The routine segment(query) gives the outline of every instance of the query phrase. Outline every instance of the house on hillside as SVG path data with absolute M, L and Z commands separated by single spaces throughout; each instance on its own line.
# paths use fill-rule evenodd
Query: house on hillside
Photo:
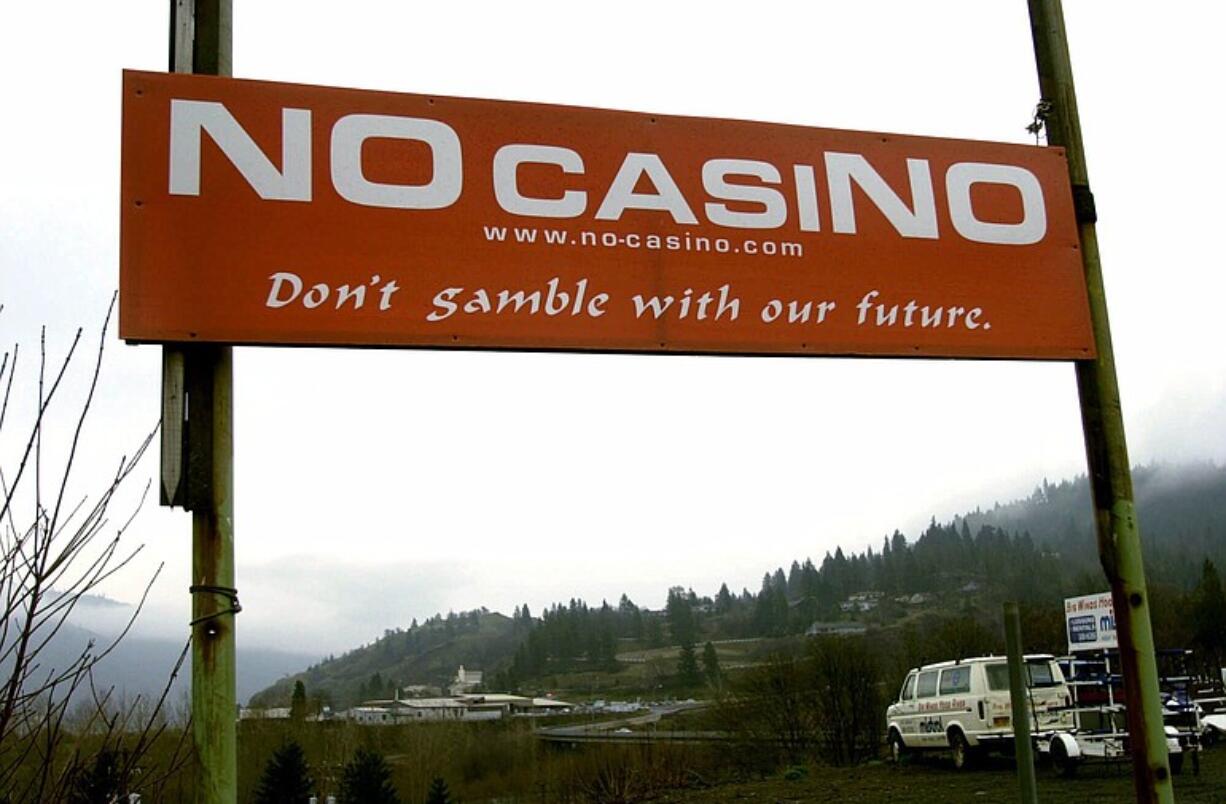
M 869 592 L 862 592 L 856 593 L 848 597 L 844 602 L 840 604 L 840 609 L 845 612 L 868 612 L 876 609 L 882 596 L 880 592 L 873 591 Z
M 813 622 L 806 631 L 806 636 L 812 637 L 834 635 L 840 636 L 857 635 L 862 635 L 866 633 L 867 627 L 861 623 L 849 622 Z
M 464 666 L 460 664 L 455 678 L 449 688 L 450 694 L 454 696 L 464 695 L 472 692 L 481 686 L 483 682 L 483 671 L 466 670 Z

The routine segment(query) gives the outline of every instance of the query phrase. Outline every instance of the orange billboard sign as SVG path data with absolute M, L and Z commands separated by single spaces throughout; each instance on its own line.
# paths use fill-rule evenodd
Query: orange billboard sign
M 1090 358 L 1093 347 L 1072 197 L 1063 155 L 1059 149 L 498 101 L 337 89 L 198 76 L 129 72 L 124 74 L 121 243 L 121 335 L 131 341 L 813 355 L 870 355 L 1058 359 Z

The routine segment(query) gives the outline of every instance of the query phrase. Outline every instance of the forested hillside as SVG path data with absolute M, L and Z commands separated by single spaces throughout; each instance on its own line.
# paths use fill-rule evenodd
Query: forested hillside
M 920 646 L 924 633 L 944 633 L 941 649 L 995 645 L 992 624 L 1004 599 L 1020 599 L 1030 613 L 1031 648 L 1060 650 L 1062 598 L 1106 589 L 1096 554 L 1088 483 L 1085 477 L 1052 485 L 1044 480 L 1028 498 L 971 512 L 942 524 L 934 520 L 914 541 L 897 531 L 883 538 L 880 547 L 849 554 L 839 548 L 816 562 L 807 557 L 765 574 L 758 589 L 733 592 L 726 584 L 710 595 L 679 587 L 668 590 L 666 608 L 657 612 L 640 607 L 624 595 L 617 603 L 592 606 L 579 599 L 557 604 L 535 615 L 525 604 L 508 617 L 482 610 L 436 617 L 423 624 L 388 632 L 376 642 L 324 662 L 256 696 L 255 704 L 287 701 L 293 680 L 300 679 L 321 699 L 342 707 L 407 684 L 443 684 L 459 663 L 487 671 L 488 686 L 501 690 L 537 688 L 542 678 L 581 672 L 618 673 L 620 653 L 681 645 L 681 676 L 694 675 L 694 646 L 711 640 L 799 637 L 816 624 L 853 621 L 869 628 L 900 628 L 902 637 Z M 1155 614 L 1155 631 L 1171 644 L 1193 644 L 1205 638 L 1193 613 L 1208 595 L 1213 600 L 1216 567 L 1226 567 L 1226 468 L 1202 465 L 1140 467 L 1134 473 L 1136 493 Z M 898 661 L 915 661 L 929 649 L 917 647 Z
M 1210 558 L 1219 568 L 1226 564 L 1226 468 L 1209 464 L 1138 466 L 1133 473 L 1137 508 L 1146 552 L 1146 576 L 1154 582 L 1184 586 L 1195 584 L 1201 575 L 1203 558 Z M 1059 552 L 1070 566 L 1085 566 L 1097 573 L 1097 548 L 1092 529 L 1089 486 L 1085 477 L 1053 485 L 1044 481 L 1029 498 L 966 515 L 972 530 L 986 524 L 1012 532 L 1029 532 L 1037 544 Z

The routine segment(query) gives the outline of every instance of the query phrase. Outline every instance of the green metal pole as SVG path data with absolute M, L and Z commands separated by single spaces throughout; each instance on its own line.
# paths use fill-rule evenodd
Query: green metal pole
M 1021 632 L 1019 607 L 1016 602 L 1011 601 L 1004 604 L 1004 616 L 1011 703 L 1011 721 L 1014 734 L 1014 750 L 1022 804 L 1038 804 L 1027 690 L 1028 680 L 1025 673 L 1024 654 Z
M 1028 0 L 1035 53 L 1049 145 L 1065 148 L 1079 224 L 1081 250 L 1097 352 L 1096 359 L 1076 362 L 1076 371 L 1101 562 L 1112 591 L 1127 706 L 1127 716 L 1137 801 L 1146 804 L 1173 804 L 1174 798 L 1165 738 L 1151 619 L 1124 427 L 1095 226 L 1096 219 L 1080 129 L 1068 43 L 1060 0 Z
M 192 512 L 192 737 L 194 752 L 195 800 L 200 804 L 234 804 L 237 799 L 237 729 L 235 617 L 239 607 L 235 585 L 233 536 L 232 349 L 227 345 L 170 345 L 163 350 L 163 504 L 182 505 Z M 171 0 L 170 63 L 171 71 L 227 76 L 231 74 L 232 32 L 232 0 Z

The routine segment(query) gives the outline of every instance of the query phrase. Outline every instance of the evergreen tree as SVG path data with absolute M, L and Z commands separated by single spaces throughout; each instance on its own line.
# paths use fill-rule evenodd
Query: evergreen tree
M 340 784 L 339 797 L 339 804 L 400 804 L 400 799 L 391 779 L 391 770 L 382 754 L 364 749 L 358 749 L 351 760 L 343 768 Z
M 697 635 L 697 628 L 693 612 L 692 591 L 688 594 L 680 587 L 674 587 L 669 590 L 666 606 L 666 614 L 673 641 L 682 645 L 692 645 Z
M 454 804 L 447 785 L 444 779 L 436 777 L 432 782 L 429 788 L 425 804 Z
M 644 621 L 644 639 L 649 647 L 661 647 L 664 643 L 664 639 L 660 619 L 655 616 L 648 616 Z
M 801 567 L 802 573 L 802 591 L 808 595 L 815 595 L 817 587 L 820 581 L 820 577 L 817 569 L 810 558 L 806 558 Z
M 1196 649 L 1202 653 L 1201 660 L 1210 668 L 1220 668 L 1226 656 L 1226 593 L 1223 589 L 1221 578 L 1213 562 L 1206 558 L 1202 567 L 1202 577 L 1192 596 L 1193 606 L 1192 617 L 1194 629 L 1193 641 Z
M 255 804 L 305 804 L 311 795 L 314 783 L 309 773 L 309 767 L 301 748 L 295 741 L 288 741 L 276 750 L 267 762 L 255 796 Z
M 791 599 L 796 599 L 802 596 L 802 571 L 799 561 L 793 560 L 787 576 L 786 585 L 786 590 L 787 596 Z
M 753 622 L 758 636 L 779 636 L 787 633 L 789 608 L 786 590 L 786 583 L 768 574 L 763 577 L 763 585 L 755 603 Z
M 774 573 L 771 577 L 771 584 L 773 588 L 782 590 L 786 596 L 788 589 L 787 580 L 781 567 L 776 569 Z
M 774 632 L 775 624 L 773 620 L 773 610 L 771 603 L 772 582 L 770 574 L 766 573 L 763 578 L 760 590 L 755 601 L 753 620 L 756 633 L 761 636 L 769 635 Z
M 365 688 L 365 697 L 369 700 L 379 699 L 383 697 L 385 685 L 382 677 L 379 672 L 374 672 L 370 678 Z
M 704 646 L 702 661 L 702 668 L 708 684 L 717 689 L 722 686 L 722 670 L 719 664 L 718 656 L 712 642 L 707 641 Z
M 307 705 L 305 687 L 301 680 L 296 680 L 291 698 L 290 715 L 291 720 L 296 721 L 300 721 L 304 720 L 307 712 Z
M 692 644 L 684 644 L 681 649 L 678 665 L 679 682 L 686 686 L 697 686 L 702 679 L 694 649 Z

